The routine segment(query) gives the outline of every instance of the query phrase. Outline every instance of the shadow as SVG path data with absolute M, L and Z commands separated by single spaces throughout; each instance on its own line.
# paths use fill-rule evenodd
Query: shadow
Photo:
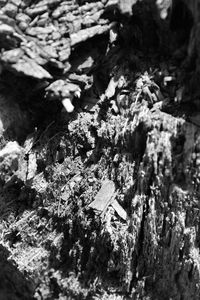
M 66 283 L 64 290 L 60 278 L 54 278 L 54 275 L 50 276 L 50 280 L 53 280 L 50 288 L 52 293 L 56 299 L 61 294 L 72 299 L 92 299 L 95 294 L 95 289 L 87 292 L 87 296 L 84 295 L 85 292 L 95 280 L 98 277 L 105 281 L 106 274 L 106 270 L 111 250 L 104 240 L 100 234 L 100 223 L 98 220 L 92 219 L 88 216 L 84 219 L 80 220 L 80 216 L 72 219 L 72 224 L 67 223 L 65 219 L 54 219 L 54 225 L 57 231 L 63 233 L 63 239 L 59 248 L 55 246 L 51 246 L 49 260 L 49 268 L 62 274 L 62 281 L 65 277 Z M 76 289 L 73 288 L 76 284 Z
M 171 11 L 170 22 L 170 28 L 174 34 L 174 42 L 179 46 L 185 43 L 188 43 L 190 37 L 190 33 L 192 28 L 194 24 L 194 18 L 192 14 L 192 11 L 188 8 L 189 4 L 186 4 L 185 1 L 181 0 L 179 1 L 172 1 Z
M 24 275 L 20 272 L 12 261 L 8 260 L 10 254 L 6 248 L 1 245 L 0 246 L 0 300 L 29 300 L 34 299 L 33 294 L 34 292 L 32 284 L 26 279 Z

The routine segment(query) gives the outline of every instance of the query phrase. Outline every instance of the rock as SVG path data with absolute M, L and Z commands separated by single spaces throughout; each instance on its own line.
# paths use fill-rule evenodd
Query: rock
M 80 89 L 78 85 L 73 83 L 68 82 L 63 80 L 58 80 L 54 82 L 46 88 L 47 96 L 47 98 L 55 99 L 59 99 L 66 98 L 72 93 L 72 94 L 76 94 L 76 93 L 80 92 Z
M 93 26 L 92 28 L 84 29 L 81 30 L 77 33 L 75 33 L 71 34 L 70 39 L 71 37 L 71 46 L 74 46 L 91 38 L 95 36 L 101 35 L 102 34 L 108 32 L 113 25 L 114 27 L 114 23 L 109 24 L 111 25 L 106 25 L 100 26 L 102 25 Z
M 117 0 L 108 0 L 108 2 L 106 4 L 106 8 L 111 8 L 115 9 L 118 5 L 119 1 Z
M 49 45 L 42 47 L 42 51 L 40 48 L 40 53 L 42 57 L 47 59 L 47 62 L 49 58 L 49 61 L 52 57 L 53 58 L 57 59 L 58 57 L 58 55 L 56 49 L 54 48 L 50 45 L 48 46 Z
M 6 65 L 7 68 L 12 71 L 23 74 L 23 75 L 32 77 L 38 79 L 51 79 L 52 77 L 49 72 L 48 72 L 34 61 L 34 60 L 29 58 L 25 56 L 22 57 L 24 58 L 21 58 L 17 59 L 17 61 L 13 63 L 12 58 L 10 58 L 11 60 L 8 65 Z M 5 55 L 1 57 L 1 60 L 6 63 L 8 63 L 8 58 L 7 60 L 6 52 Z M 18 54 L 21 55 L 21 51 L 20 51 L 16 53 Z
M 0 0 L 0 6 L 3 7 L 7 2 L 7 0 Z
M 8 16 L 4 14 L 0 11 L 0 23 L 10 25 L 8 26 L 14 27 L 15 25 L 15 20 L 14 20 Z
M 67 61 L 71 53 L 70 48 L 66 48 L 60 51 L 59 52 L 59 59 L 62 63 L 63 62 Z
M 26 14 L 22 13 L 18 13 L 16 17 L 16 21 L 19 22 L 26 22 L 24 23 L 29 24 L 31 22 L 31 18 Z
M 19 59 L 23 57 L 24 53 L 24 52 L 21 48 L 18 48 L 4 52 L 0 59 L 5 63 L 8 64 L 12 64 L 17 63 Z
M 28 29 L 28 24 L 25 22 L 19 22 L 18 27 L 19 25 L 20 30 L 25 31 L 26 31 L 27 27 Z
M 21 6 L 22 2 L 22 0 L 11 0 L 10 2 L 15 5 L 19 8 Z
M 53 32 L 52 35 L 52 39 L 55 40 L 60 40 L 62 35 L 61 36 L 60 32 Z
M 47 36 L 49 34 L 53 32 L 51 31 L 55 31 L 55 28 L 52 26 L 47 27 L 43 28 L 45 27 L 41 27 L 37 26 L 39 27 L 32 27 L 27 29 L 26 32 L 28 35 L 36 37 L 36 36 L 41 35 Z
M 0 34 L 3 35 L 11 35 L 16 31 L 13 29 L 14 28 L 6 24 L 0 24 Z
M 55 99 L 59 99 L 61 96 L 61 91 L 65 83 L 64 80 L 58 80 L 54 82 L 46 88 L 47 98 L 54 100 Z
M 78 61 L 77 71 L 81 73 L 85 73 L 87 74 L 91 69 L 94 65 L 95 61 L 95 58 L 92 57 L 92 53 L 89 53 L 84 56 L 84 54 L 80 59 L 80 61 Z
M 96 23 L 97 25 L 99 18 L 100 20 L 101 15 L 102 15 L 104 11 L 103 9 L 99 11 L 98 11 L 95 13 L 89 16 L 85 16 L 87 17 L 83 20 L 82 24 L 89 27 L 90 26 Z
M 68 93 L 72 93 L 78 96 L 78 92 L 79 94 L 81 90 L 80 89 L 78 85 L 70 82 L 66 82 L 62 88 L 61 90 L 61 94 L 63 98 L 65 98 L 70 94 Z
M 69 71 L 70 67 L 69 59 L 74 47 L 85 41 L 89 40 L 94 37 L 109 32 L 113 25 L 108 19 L 101 18 L 105 10 L 106 1 L 99 1 L 92 3 L 75 4 L 71 1 L 63 2 L 59 0 L 50 0 L 52 1 L 41 0 L 36 3 L 27 0 L 25 1 L 17 0 L 17 2 L 11 1 L 7 3 L 2 2 L 3 9 L 0 14 L 0 33 L 3 37 L 3 46 L 5 50 L 2 51 L 1 59 L 5 68 L 19 75 L 23 75 L 39 79 L 50 79 L 52 75 L 46 67 L 57 68 L 61 74 L 66 74 L 70 75 Z M 78 72 L 82 72 L 86 70 L 90 71 L 98 58 L 98 53 L 94 58 L 88 56 L 87 60 L 81 63 L 77 70 Z M 14 48 L 21 48 L 22 52 L 18 50 L 14 51 Z M 13 44 L 9 44 L 11 40 Z M 6 52 L 9 50 L 14 52 Z
M 7 3 L 2 9 L 2 12 L 9 16 L 9 17 L 14 18 L 16 17 L 18 10 L 17 6 L 16 5 L 11 3 Z
M 33 43 L 31 42 L 25 45 L 27 46 L 25 47 L 22 46 L 21 49 L 25 52 L 28 57 L 34 60 L 37 64 L 41 65 L 45 65 L 47 62 L 49 58 L 49 53 L 47 51 L 43 51 L 44 50 L 40 48 Z M 42 55 L 41 53 L 42 52 Z
M 49 16 L 49 13 L 47 12 L 43 14 L 42 14 L 39 19 L 37 25 L 40 27 L 45 27 L 46 23 L 47 24 Z
M 48 10 L 48 6 L 47 4 L 41 5 L 40 4 L 34 8 L 27 8 L 25 11 L 25 13 L 31 17 L 32 17 L 40 15 L 44 13 Z
M 73 104 L 72 104 L 74 97 L 80 98 L 81 92 L 79 85 L 69 82 L 61 80 L 54 81 L 51 85 L 46 88 L 46 98 L 50 100 L 56 100 L 56 99 L 61 101 L 66 111 L 69 113 L 73 112 L 74 108 Z
M 74 108 L 74 107 L 72 103 L 74 97 L 76 97 L 80 98 L 81 90 L 77 84 L 70 83 L 63 80 L 58 80 L 54 82 L 50 85 L 50 86 L 46 88 L 46 95 L 47 99 L 55 100 L 57 99 L 61 101 L 66 111 L 69 113 L 73 112 Z

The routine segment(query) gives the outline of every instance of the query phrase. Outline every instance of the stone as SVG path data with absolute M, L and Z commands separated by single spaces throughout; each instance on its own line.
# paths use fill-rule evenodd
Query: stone
M 47 96 L 47 98 L 54 99 L 58 99 L 69 98 L 70 96 L 70 94 L 75 94 L 78 96 L 81 90 L 80 89 L 78 85 L 70 82 L 66 82 L 66 81 L 60 79 L 55 81 L 46 88 Z
M 64 16 L 63 16 L 59 18 L 59 22 L 63 23 L 68 22 L 73 22 L 77 17 L 72 14 L 74 13 L 69 12 L 69 13 Z
M 53 11 L 52 16 L 53 18 L 57 19 L 61 17 L 64 12 L 62 8 L 60 7 L 59 7 Z
M 45 51 L 45 55 L 41 55 L 41 48 L 37 47 L 33 42 L 29 42 L 26 46 L 23 46 L 21 47 L 29 58 L 34 59 L 37 64 L 42 65 L 46 64 L 48 60 L 46 59 L 50 57 L 48 55 Z
M 61 88 L 61 94 L 62 98 L 66 98 L 69 97 L 70 94 L 74 94 L 78 96 L 79 95 L 80 97 L 80 94 L 79 94 L 81 90 L 80 89 L 78 85 L 73 83 L 67 82 L 63 84 L 65 85 Z
M 51 7 L 56 5 L 62 2 L 62 0 L 49 0 L 47 1 L 48 3 L 48 7 L 50 7 L 51 9 Z
M 21 6 L 22 2 L 22 0 L 10 0 L 11 3 L 15 5 L 19 8 Z
M 56 49 L 49 45 L 50 46 L 46 46 L 42 47 L 42 51 L 41 55 L 46 58 L 53 58 L 57 59 L 58 57 L 58 55 Z
M 4 13 L 10 17 L 12 18 L 16 18 L 15 17 L 17 14 L 18 9 L 17 6 L 11 3 L 8 3 L 3 7 L 2 12 Z
M 19 59 L 23 57 L 24 52 L 21 48 L 18 48 L 4 52 L 2 56 L 1 55 L 1 60 L 5 63 L 12 64 L 17 63 Z
M 61 90 L 65 83 L 64 80 L 60 80 L 62 79 L 55 81 L 46 88 L 46 92 L 47 98 L 52 99 L 52 100 L 61 98 Z
M 7 1 L 8 0 L 0 0 L 0 5 L 1 7 L 5 5 L 6 5 Z
M 62 36 L 59 31 L 54 31 L 52 34 L 52 38 L 54 41 L 57 40 L 61 39 L 61 35 Z
M 62 62 L 66 61 L 69 57 L 71 53 L 70 48 L 65 48 L 67 49 L 64 49 L 60 51 L 59 52 L 59 60 Z
M 92 3 L 88 3 L 84 5 L 80 6 L 79 10 L 81 14 L 82 13 L 85 13 L 89 11 L 93 11 L 93 13 L 96 9 L 96 11 L 103 8 L 104 5 L 99 1 L 99 2 Z
M 100 16 L 103 14 L 104 10 L 101 10 L 91 15 L 87 16 L 83 19 L 82 24 L 86 25 L 88 26 L 96 23 L 97 25 L 99 18 L 100 20 Z
M 47 4 L 46 4 L 33 8 L 28 8 L 25 10 L 26 14 L 27 14 L 32 17 L 34 17 L 40 15 L 44 13 L 48 10 L 48 8 Z
M 19 25 L 20 30 L 25 31 L 27 30 L 28 26 L 28 24 L 26 22 L 22 21 L 23 22 L 19 22 L 18 27 Z
M 13 19 L 6 15 L 1 12 L 3 11 L 0 11 L 0 23 L 10 25 L 8 26 L 14 27 L 15 25 L 15 21 Z
M 37 22 L 38 22 L 40 16 L 38 14 L 36 17 L 32 19 L 31 23 L 30 24 L 29 23 L 30 27 L 34 27 L 37 26 Z
M 73 27 L 73 31 L 74 33 L 80 31 L 81 29 L 81 19 L 80 18 L 78 19 L 79 18 L 75 19 L 72 23 Z
M 14 28 L 6 24 L 0 24 L 0 34 L 7 35 L 13 34 L 15 30 L 13 29 Z
M 104 26 L 98 25 L 97 25 L 87 29 L 83 29 L 76 33 L 71 34 L 70 39 L 71 37 L 71 46 L 74 46 L 91 38 L 97 35 L 100 35 L 107 32 L 113 27 L 114 23 L 112 23 L 108 25 L 102 25 Z
M 45 14 L 41 16 L 41 17 L 38 21 L 37 25 L 41 27 L 45 27 L 45 26 L 47 23 L 48 18 L 48 14 Z
M 8 66 L 8 68 L 15 72 L 21 73 L 22 74 L 26 76 L 32 77 L 38 79 L 51 79 L 52 77 L 49 72 L 48 72 L 43 68 L 39 65 L 33 60 L 27 57 L 23 57 L 23 59 L 19 59 L 16 63 Z
M 31 28 L 29 27 L 26 31 L 27 34 L 31 36 L 35 36 L 35 37 L 39 35 L 46 35 L 50 34 L 53 30 L 55 30 L 54 28 L 50 27 L 41 27 L 37 26 L 39 27 L 31 27 Z
M 16 17 L 16 21 L 19 22 L 24 22 L 28 24 L 31 22 L 31 18 L 27 15 L 23 13 L 18 13 Z

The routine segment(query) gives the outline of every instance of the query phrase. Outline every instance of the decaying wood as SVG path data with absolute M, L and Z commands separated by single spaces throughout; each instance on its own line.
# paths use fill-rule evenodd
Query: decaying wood
M 77 1 L 45 0 L 36 1 L 24 0 L 0 0 L 1 93 L 0 104 L 0 203 L 1 269 L 0 298 L 5 299 L 94 299 L 200 299 L 200 244 L 199 235 L 200 213 L 199 201 L 200 189 L 200 132 L 197 105 L 198 97 L 187 104 L 191 84 L 196 80 L 199 70 L 197 1 L 173 1 L 174 5 L 184 5 L 187 9 L 185 16 L 192 16 L 195 25 L 188 30 L 189 38 L 184 36 L 180 43 L 184 53 L 189 41 L 189 55 L 180 62 L 175 48 L 164 45 L 169 51 L 165 56 L 162 52 L 165 37 L 161 38 L 164 33 L 172 39 L 186 28 L 173 26 L 174 20 L 168 21 L 167 15 L 173 8 L 170 1 L 128 0 Z M 193 71 L 192 80 L 187 82 L 187 70 L 193 61 L 198 62 Z M 9 130 L 16 129 L 15 140 L 10 140 Z M 21 136 L 17 134 L 24 123 L 27 132 Z M 67 112 L 62 112 L 58 102 L 62 102 Z M 177 15 L 171 11 L 171 18 Z
M 115 191 L 115 187 L 114 182 L 107 180 L 102 183 L 102 186 L 100 190 L 96 196 L 95 195 L 95 199 L 89 206 L 89 207 L 97 211 L 104 212 L 111 202 L 111 200 L 113 196 Z

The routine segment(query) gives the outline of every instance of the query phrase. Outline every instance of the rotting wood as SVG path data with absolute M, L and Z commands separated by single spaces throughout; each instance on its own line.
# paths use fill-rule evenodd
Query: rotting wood
M 33 80 L 32 76 L 21 77 L 17 69 L 14 77 L 9 72 L 13 90 L 18 81 L 27 87 L 27 77 L 32 78 L 30 84 L 39 94 L 26 102 L 29 109 L 46 99 L 47 94 L 61 100 L 63 95 L 71 99 L 70 91 L 78 94 L 84 89 L 84 99 L 93 98 L 94 111 L 82 109 L 80 103 L 74 103 L 74 113 L 70 115 L 59 112 L 54 119 L 54 113 L 42 114 L 43 127 L 38 124 L 31 136 L 27 136 L 19 149 L 25 150 L 25 155 L 17 155 L 17 160 L 12 153 L 1 157 L 1 182 L 0 231 L 3 244 L 21 272 L 16 271 L 19 281 L 10 278 L 13 287 L 20 284 L 27 289 L 11 289 L 12 296 L 18 300 L 21 290 L 29 300 L 34 292 L 35 299 L 66 298 L 123 299 L 127 297 L 134 299 L 200 299 L 199 240 L 199 176 L 200 128 L 191 122 L 197 123 L 195 117 L 191 115 L 193 102 L 181 104 L 175 98 L 185 98 L 180 81 L 179 75 L 182 70 L 174 62 L 175 58 L 160 57 L 157 36 L 160 29 L 149 6 L 150 0 L 139 2 L 137 13 L 141 13 L 141 19 L 133 24 L 123 16 L 119 17 L 121 29 L 120 35 L 101 44 L 101 35 L 70 47 L 70 36 L 88 28 L 107 28 L 112 23 L 102 20 L 102 9 L 113 9 L 118 6 L 117 1 L 79 2 L 79 6 L 71 2 L 53 1 L 29 2 L 30 7 L 22 6 L 22 12 L 27 14 L 21 23 L 18 15 L 16 27 L 11 17 L 15 12 L 10 5 L 5 9 L 9 14 L 0 16 L 14 30 L 7 27 L 7 39 L 3 33 L 1 42 L 9 48 L 4 51 L 3 76 L 8 71 L 9 67 L 18 62 L 18 57 L 28 56 L 53 77 Z M 47 29 L 39 31 L 48 20 L 56 27 L 60 21 L 64 27 L 59 27 L 59 32 L 52 28 L 52 45 L 49 39 L 51 24 L 47 24 Z M 28 281 L 21 277 L 21 273 L 30 275 L 33 288 L 27 290 Z M 80 11 L 86 21 L 82 28 L 80 24 Z M 105 45 L 104 57 L 99 55 L 98 48 L 102 49 Z M 116 77 L 117 86 L 108 82 Z M 44 103 L 53 108 L 53 101 Z M 102 217 L 98 217 L 91 210 L 96 210 Z M 1 146 L 4 155 L 6 141 Z M 0 286 L 0 291 L 6 292 L 7 284 L 5 289 Z M 198 54 L 197 40 L 194 46 Z M 4 264 L 11 266 L 5 258 Z M 66 23 L 69 30 L 66 35 Z M 123 85 L 119 83 L 121 75 Z M 25 95 L 22 88 L 21 97 Z M 142 88 L 147 85 L 148 91 Z M 56 86 L 56 80 L 61 84 Z M 44 11 L 48 5 L 48 12 Z

